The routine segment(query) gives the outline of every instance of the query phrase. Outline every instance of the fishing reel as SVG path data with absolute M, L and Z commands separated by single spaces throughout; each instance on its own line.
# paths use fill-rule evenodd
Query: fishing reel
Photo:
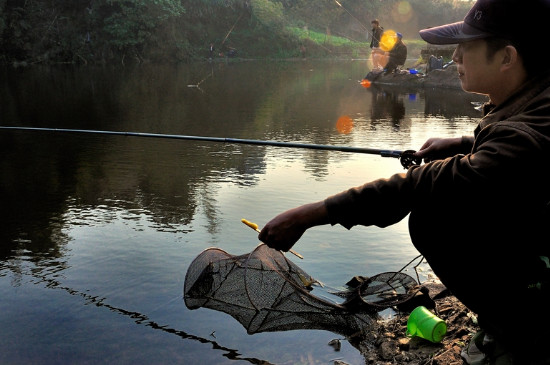
M 407 151 L 403 151 L 399 157 L 400 162 L 402 166 L 406 169 L 407 169 L 414 165 L 420 165 L 423 159 L 415 156 L 414 157 L 414 153 L 417 151 L 411 150 L 405 150 Z

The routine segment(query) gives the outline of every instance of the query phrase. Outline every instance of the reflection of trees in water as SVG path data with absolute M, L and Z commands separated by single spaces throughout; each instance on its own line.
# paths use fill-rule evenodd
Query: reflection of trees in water
M 327 151 L 312 150 L 304 152 L 305 160 L 305 166 L 304 168 L 306 172 L 310 172 L 312 176 L 314 176 L 317 181 L 322 181 L 328 174 L 328 166 L 330 158 L 330 152 Z
M 349 70 L 337 63 L 320 68 L 301 62 L 297 63 L 202 64 L 177 67 L 158 67 L 51 70 L 34 69 L 8 78 L 1 88 L 1 95 L 15 102 L 2 111 L 2 118 L 43 127 L 81 128 L 275 140 L 333 145 L 348 145 L 357 139 L 354 133 L 340 135 L 334 128 L 340 113 L 363 112 L 365 90 L 349 82 Z M 0 216 L 13 224 L 0 234 L 6 244 L 0 249 L 3 258 L 9 256 L 22 234 L 41 236 L 21 238 L 32 243 L 32 252 L 53 252 L 59 238 L 52 221 L 63 227 L 67 209 L 87 209 L 103 205 L 145 214 L 152 227 L 157 230 L 185 232 L 199 209 L 203 210 L 209 222 L 208 230 L 214 233 L 219 222 L 214 182 L 253 186 L 265 170 L 266 154 L 272 154 L 273 147 L 116 137 L 9 133 L 2 132 L 0 150 L 4 154 L 0 193 L 3 200 Z M 372 92 L 371 126 L 391 121 L 393 128 L 404 134 L 406 95 L 402 91 L 373 88 L 366 92 Z M 276 151 L 277 157 L 303 161 L 305 172 L 318 179 L 325 178 L 330 159 L 336 156 L 330 152 L 280 148 Z M 457 103 L 441 100 L 442 91 L 420 93 L 426 100 L 426 113 L 463 116 L 465 109 Z M 203 80 L 206 74 L 211 75 L 201 85 L 202 92 L 186 86 Z M 116 219 L 104 213 L 102 219 Z M 460 100 L 471 97 L 463 93 Z M 472 106 L 468 111 L 477 116 Z
M 145 314 L 109 303 L 109 298 L 95 296 L 62 283 L 60 275 L 69 267 L 66 245 L 71 239 L 64 231 L 68 224 L 100 225 L 118 219 L 138 220 L 144 214 L 152 227 L 160 231 L 182 231 L 190 224 L 197 209 L 202 208 L 210 223 L 208 229 L 212 234 L 218 226 L 216 194 L 218 172 L 223 170 L 230 181 L 243 181 L 234 175 L 245 172 L 252 174 L 261 170 L 262 165 L 257 163 L 258 156 L 231 153 L 222 158 L 198 151 L 195 155 L 182 153 L 179 144 L 149 142 L 133 145 L 133 140 L 89 137 L 71 138 L 67 136 L 12 133 L 1 133 L 0 140 L 1 161 L 3 172 L 0 177 L 0 218 L 3 228 L 0 232 L 0 272 L 10 271 L 12 286 L 17 287 L 27 278 L 50 289 L 59 289 L 73 296 L 82 298 L 86 305 L 93 305 L 132 319 L 138 324 L 192 341 L 208 344 L 228 358 L 255 363 L 269 363 L 263 360 L 243 356 L 235 349 L 225 347 L 215 341 L 188 333 L 173 326 L 157 323 Z M 232 171 L 226 165 L 239 166 Z
M 5 226 L 0 235 L 2 240 L 1 253 L 3 258 L 11 257 L 13 251 L 23 249 L 38 255 L 55 256 L 62 243 L 68 240 L 61 233 L 67 221 L 106 223 L 120 218 L 131 219 L 144 215 L 152 228 L 161 231 L 186 232 L 200 203 L 215 227 L 216 201 L 210 187 L 211 179 L 219 179 L 218 171 L 226 171 L 231 181 L 241 180 L 225 164 L 239 165 L 246 170 L 253 170 L 257 168 L 254 158 L 236 163 L 233 159 L 242 160 L 242 156 L 225 159 L 200 153 L 183 155 L 176 144 L 145 142 L 144 146 L 134 145 L 130 139 L 120 138 L 87 137 L 69 138 L 70 136 L 10 133 L 2 135 L 4 150 L 3 173 L 0 179 L 0 198 L 3 203 L 0 209 L 0 218 Z M 126 211 L 122 216 L 115 212 Z
M 219 233 L 219 224 L 220 220 L 218 217 L 218 211 L 216 205 L 216 201 L 214 192 L 212 190 L 216 188 L 216 186 L 211 184 L 205 184 L 200 187 L 198 199 L 201 207 L 208 222 L 207 226 L 205 227 L 209 234 L 214 234 Z
M 266 169 L 267 155 L 304 163 L 304 173 L 317 179 L 326 178 L 331 158 L 346 159 L 353 155 L 321 151 L 109 136 L 79 136 L 1 132 L 0 137 L 2 175 L 0 179 L 0 218 L 4 225 L 0 235 L 0 269 L 13 271 L 14 285 L 27 275 L 44 282 L 49 287 L 65 290 L 72 295 L 81 296 L 86 302 L 135 319 L 141 324 L 219 347 L 214 341 L 191 337 L 173 327 L 159 325 L 144 316 L 74 290 L 53 280 L 66 266 L 67 227 L 83 224 L 100 226 L 120 219 L 139 223 L 137 230 L 146 225 L 157 231 L 185 233 L 196 228 L 217 235 L 224 214 L 220 210 L 219 196 L 223 183 L 244 187 L 255 186 Z M 349 145 L 361 139 L 372 137 L 361 131 L 369 123 L 357 123 L 352 134 L 337 134 L 335 123 L 342 113 L 370 115 L 371 109 L 365 107 L 366 90 L 349 80 L 349 70 L 336 63 L 331 67 L 318 68 L 302 62 L 271 65 L 249 63 L 242 65 L 216 64 L 212 74 L 212 65 L 194 65 L 177 68 L 100 69 L 68 70 L 58 73 L 30 71 L 9 80 L 9 86 L 0 85 L 0 95 L 10 101 L 0 111 L 2 120 L 41 127 L 59 127 L 275 140 L 334 145 Z M 390 132 L 396 127 L 407 138 L 403 125 L 407 103 L 406 95 L 378 95 L 380 103 L 372 103 L 379 109 L 373 110 L 374 122 Z M 199 213 L 205 217 L 203 228 L 192 226 Z M 211 74 L 200 86 L 202 91 L 186 86 L 201 80 Z M 236 350 L 223 349 L 227 356 L 240 359 Z M 385 146 L 380 133 L 372 133 L 373 140 Z
M 56 195 L 63 192 L 64 179 L 62 172 L 66 162 L 60 159 L 53 161 L 49 158 L 42 160 L 40 156 L 50 156 L 46 145 L 39 140 L 34 143 L 29 143 L 32 138 L 14 138 L 3 133 L 0 137 L 0 146 L 2 173 L 0 177 L 0 219 L 2 226 L 0 233 L 0 259 L 16 259 L 21 253 L 25 260 L 32 261 L 39 261 L 44 258 L 56 258 L 61 257 L 64 244 L 68 241 L 67 237 L 62 231 L 62 213 L 65 208 L 65 201 L 56 199 Z
M 66 253 L 65 247 L 69 240 L 68 236 L 60 231 L 61 226 L 54 228 L 51 235 L 43 234 L 36 234 L 36 232 L 31 230 L 25 232 L 25 227 L 19 227 L 17 234 L 21 236 L 17 238 L 12 238 L 11 232 L 5 233 L 0 236 L 0 244 L 2 248 L 0 252 L 0 269 L 7 269 L 12 273 L 11 278 L 11 285 L 14 287 L 20 287 L 24 276 L 30 274 L 26 271 L 31 271 L 32 277 L 39 278 L 46 275 L 56 275 L 57 272 L 61 272 L 69 267 L 66 259 L 64 258 Z M 45 231 L 41 231 L 41 233 L 47 233 L 49 227 L 46 227 Z

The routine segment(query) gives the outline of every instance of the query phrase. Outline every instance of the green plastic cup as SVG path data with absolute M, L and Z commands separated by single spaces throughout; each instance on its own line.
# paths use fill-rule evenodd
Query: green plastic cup
M 447 327 L 445 322 L 423 306 L 419 306 L 412 311 L 407 322 L 407 336 L 411 337 L 416 336 L 430 341 L 434 343 L 440 342 L 447 331 Z

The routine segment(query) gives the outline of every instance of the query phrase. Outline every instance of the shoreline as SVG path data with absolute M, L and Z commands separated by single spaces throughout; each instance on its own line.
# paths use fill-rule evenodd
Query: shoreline
M 378 364 L 382 365 L 399 364 L 411 365 L 432 364 L 459 365 L 463 364 L 460 353 L 479 329 L 476 316 L 468 309 L 441 284 L 428 285 L 429 296 L 433 301 L 433 308 L 427 307 L 440 318 L 444 320 L 447 326 L 447 331 L 441 342 L 436 343 L 417 337 L 410 337 L 406 335 L 408 317 L 413 308 L 400 311 L 390 319 L 378 321 L 377 326 L 357 345 L 361 354 L 365 359 L 365 364 Z

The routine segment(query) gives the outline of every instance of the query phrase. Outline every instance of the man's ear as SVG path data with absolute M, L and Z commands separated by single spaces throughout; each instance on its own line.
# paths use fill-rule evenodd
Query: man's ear
M 506 68 L 507 69 L 513 66 L 515 66 L 518 61 L 518 54 L 517 50 L 514 46 L 510 45 L 507 45 L 503 50 L 502 63 L 502 67 Z

